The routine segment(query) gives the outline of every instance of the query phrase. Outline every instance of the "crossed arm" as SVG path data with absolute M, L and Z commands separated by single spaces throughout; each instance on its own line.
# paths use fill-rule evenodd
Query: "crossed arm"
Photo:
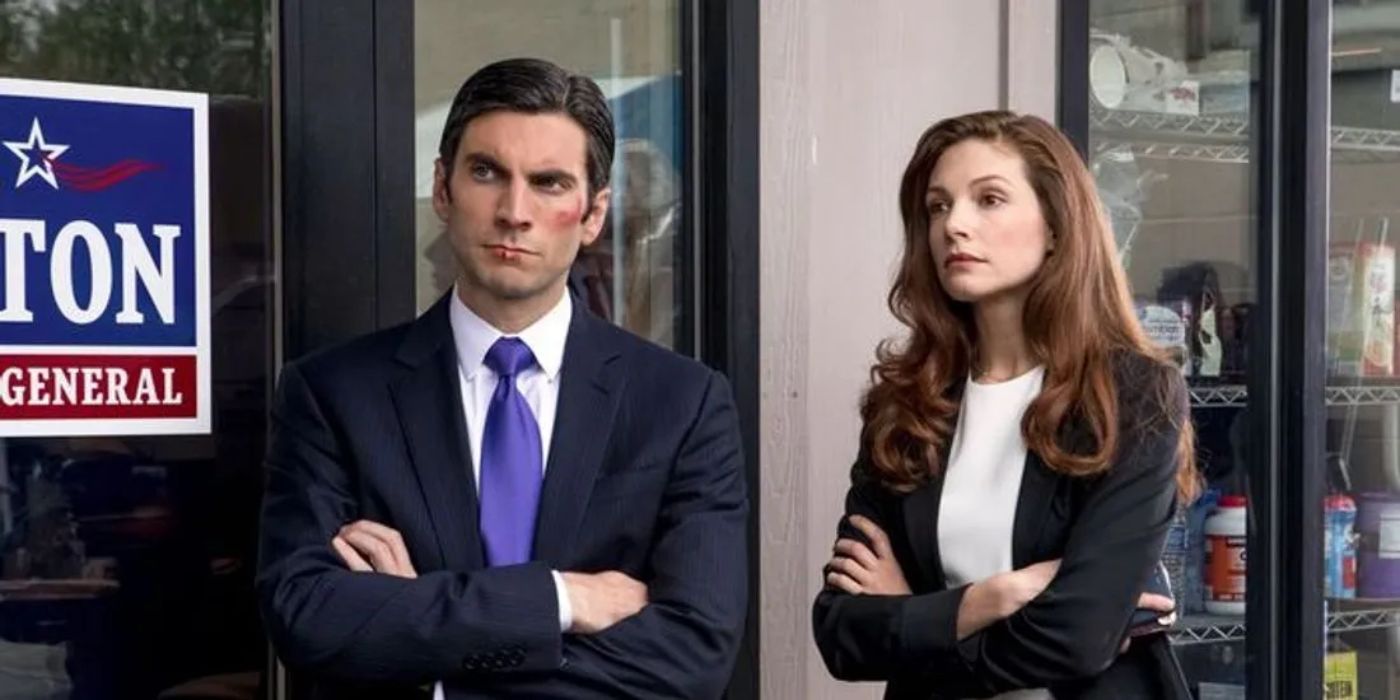
M 617 572 L 567 572 L 561 575 L 574 614 L 568 635 L 562 633 L 552 570 L 538 562 L 466 572 L 417 572 L 398 533 L 381 523 L 363 522 L 337 428 L 312 383 L 295 363 L 284 370 L 273 419 L 257 583 L 264 618 L 277 651 L 290 666 L 332 677 L 422 684 L 451 678 L 475 687 L 528 694 L 568 691 L 571 696 L 717 697 L 725 685 L 737 648 L 746 603 L 744 530 L 747 508 L 735 411 L 725 380 L 713 374 L 677 454 L 657 521 L 646 585 Z M 464 659 L 478 657 L 509 662 L 500 667 L 464 668 Z

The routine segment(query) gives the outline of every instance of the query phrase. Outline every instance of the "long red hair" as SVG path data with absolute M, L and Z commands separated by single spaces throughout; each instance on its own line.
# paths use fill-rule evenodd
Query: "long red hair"
M 907 338 L 882 342 L 862 404 L 863 436 L 876 477 L 889 488 L 907 492 L 942 471 L 941 457 L 952 439 L 962 386 L 974 362 L 977 340 L 971 307 L 950 297 L 939 284 L 929 240 L 930 218 L 926 203 L 929 180 L 936 163 L 950 146 L 971 138 L 1012 148 L 1024 160 L 1026 177 L 1037 195 L 1044 219 L 1055 239 L 1055 250 L 1032 279 L 1022 320 L 1030 351 L 1045 368 L 1043 388 L 1025 412 L 1021 429 L 1027 446 L 1054 471 L 1079 477 L 1107 471 L 1122 439 L 1114 359 L 1127 353 L 1145 357 L 1158 370 L 1149 374 L 1162 416 L 1171 416 L 1179 425 L 1177 485 L 1181 499 L 1191 499 L 1197 488 L 1193 432 L 1188 412 L 1169 404 L 1181 398 L 1174 366 L 1146 337 L 1139 325 L 1109 225 L 1091 176 L 1075 149 L 1061 131 L 1038 117 L 991 110 L 946 119 L 933 125 L 920 137 L 903 177 L 899 198 L 904 227 L 904 249 L 899 272 L 887 299 L 892 313 L 908 330 Z M 1088 444 L 1067 445 L 1063 439 L 1072 422 L 1089 437 Z

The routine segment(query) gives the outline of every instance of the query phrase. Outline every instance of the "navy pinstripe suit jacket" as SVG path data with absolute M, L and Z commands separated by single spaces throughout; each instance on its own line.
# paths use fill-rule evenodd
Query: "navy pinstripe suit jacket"
M 258 594 L 267 630 L 280 657 L 321 697 L 420 697 L 439 679 L 471 697 L 719 697 L 729 677 L 741 633 L 747 596 L 745 526 L 747 504 L 736 413 L 726 379 L 696 362 L 638 339 L 592 315 L 575 302 L 564 358 L 557 416 L 541 499 L 532 563 L 485 568 L 446 297 L 417 320 L 293 362 L 282 371 L 274 412 L 261 526 Z M 642 612 L 596 635 L 561 635 L 551 571 L 621 571 L 648 584 L 649 603 Z M 358 519 L 371 519 L 399 530 L 420 576 L 413 580 L 347 570 L 329 544 L 339 527 Z

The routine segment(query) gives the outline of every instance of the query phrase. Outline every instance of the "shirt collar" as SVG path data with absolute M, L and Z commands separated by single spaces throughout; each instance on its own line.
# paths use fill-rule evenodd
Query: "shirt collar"
M 557 304 L 540 319 L 514 336 L 519 338 L 529 347 L 542 371 L 551 382 L 555 380 L 561 368 L 572 314 L 572 301 L 567 289 Z M 484 356 L 498 339 L 507 335 L 488 323 L 463 303 L 454 285 L 451 295 L 450 306 L 450 323 L 457 351 L 459 366 L 469 381 L 484 367 Z

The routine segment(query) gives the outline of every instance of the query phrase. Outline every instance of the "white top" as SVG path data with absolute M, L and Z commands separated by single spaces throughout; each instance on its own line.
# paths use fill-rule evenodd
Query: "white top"
M 494 343 L 506 334 L 492 326 L 463 303 L 454 287 L 450 303 L 449 318 L 458 358 L 459 380 L 470 450 L 473 481 L 479 494 L 481 451 L 485 423 L 490 401 L 499 381 L 497 374 L 484 364 L 485 356 Z M 533 412 L 540 431 L 542 469 L 546 469 L 558 402 L 561 369 L 572 313 L 572 300 L 566 290 L 559 302 L 541 318 L 515 336 L 527 345 L 536 359 L 537 365 L 518 374 L 515 380 L 517 389 Z M 572 625 L 572 612 L 564 584 L 558 572 L 553 572 L 559 610 L 561 633 Z M 433 700 L 444 700 L 443 686 L 439 683 L 434 686 Z
M 1044 370 L 1039 367 L 1007 381 L 988 385 L 967 381 L 945 472 L 937 526 L 940 559 L 949 588 L 969 584 L 1012 570 L 1012 542 L 1014 521 L 1027 452 L 1021 429 L 1023 414 L 1042 389 Z M 1049 700 L 1052 696 L 1045 690 L 1025 690 L 998 695 L 997 699 Z

